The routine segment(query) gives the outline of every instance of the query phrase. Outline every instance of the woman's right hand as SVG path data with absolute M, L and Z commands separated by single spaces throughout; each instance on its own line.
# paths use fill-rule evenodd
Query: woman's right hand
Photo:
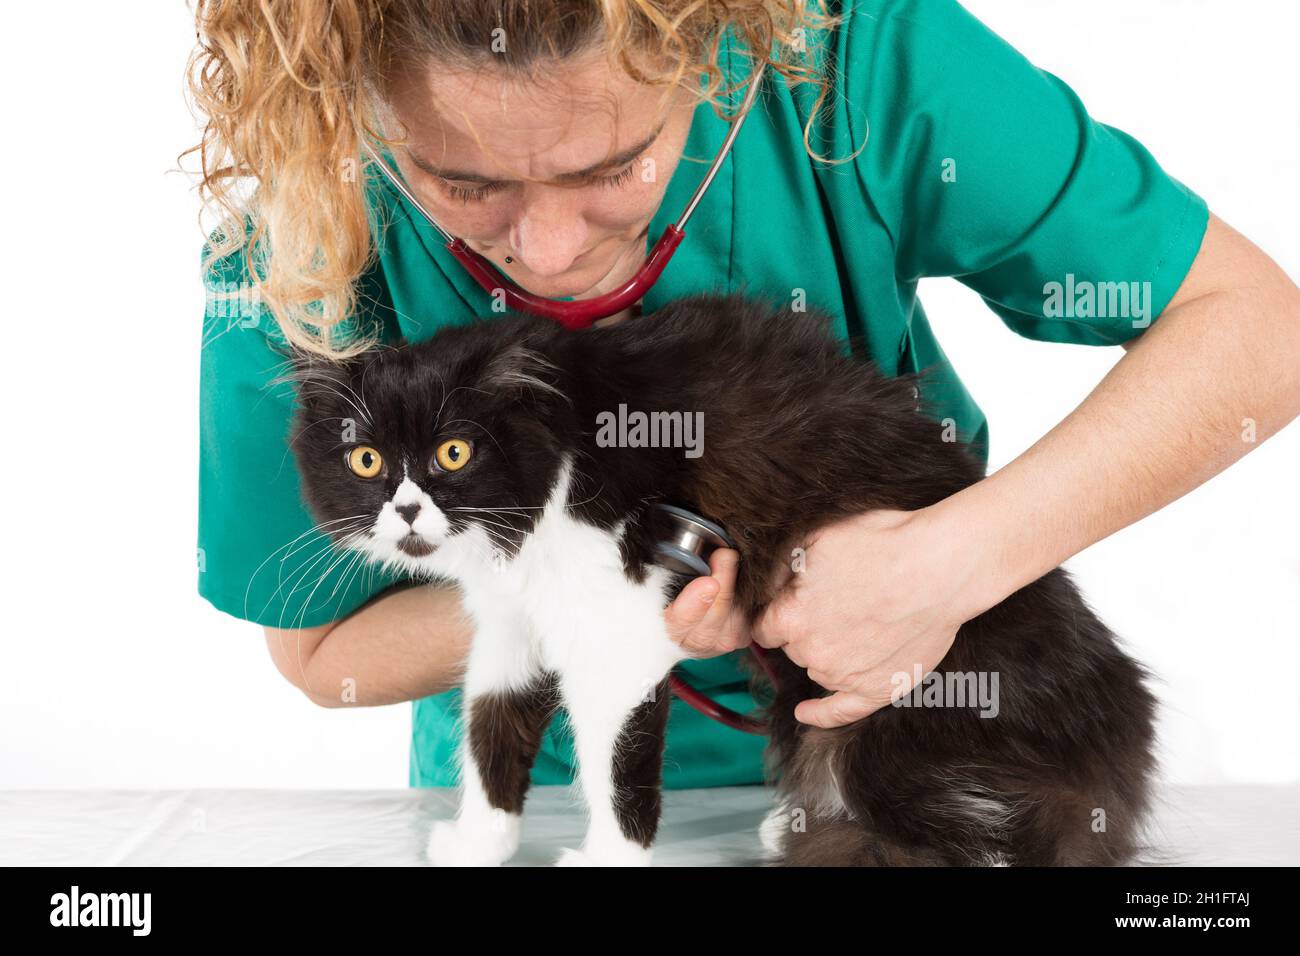
M 697 578 L 689 583 L 663 612 L 670 638 L 692 657 L 701 658 L 713 657 L 746 647 L 751 643 L 749 631 L 740 613 L 734 606 L 735 584 L 740 554 L 733 549 L 719 548 L 710 555 L 710 575 Z

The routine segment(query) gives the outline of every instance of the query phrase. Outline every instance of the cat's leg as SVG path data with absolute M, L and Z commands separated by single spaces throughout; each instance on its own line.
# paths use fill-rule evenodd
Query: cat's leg
M 554 677 L 541 671 L 525 628 L 505 618 L 488 624 L 480 617 L 472 642 L 465 676 L 462 703 L 465 728 L 460 749 L 460 807 L 455 821 L 436 822 L 429 840 L 428 857 L 435 865 L 498 865 L 509 859 L 518 849 L 523 805 L 530 778 L 529 774 L 544 730 L 557 704 Z
M 655 670 L 606 659 L 604 667 L 596 663 L 566 672 L 561 679 L 562 693 L 573 733 L 580 780 L 589 815 L 588 831 L 581 850 L 566 850 L 558 862 L 562 865 L 648 865 L 661 811 L 662 764 L 669 700 L 665 666 Z

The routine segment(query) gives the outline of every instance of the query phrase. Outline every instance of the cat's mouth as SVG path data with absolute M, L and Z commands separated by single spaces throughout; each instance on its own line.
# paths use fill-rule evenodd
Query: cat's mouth
M 395 547 L 409 555 L 415 557 L 426 557 L 435 550 L 435 545 L 427 540 L 424 536 L 416 532 L 412 531 L 398 541 Z

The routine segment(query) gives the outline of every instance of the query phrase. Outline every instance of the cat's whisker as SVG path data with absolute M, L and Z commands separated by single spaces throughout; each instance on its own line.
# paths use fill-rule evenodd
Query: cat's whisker
M 340 576 L 329 596 L 330 600 L 342 590 L 345 596 L 347 588 L 350 584 L 350 578 L 355 571 L 366 558 L 366 554 L 362 551 L 353 549 L 351 552 L 353 555 L 353 559 Z
M 358 530 L 350 525 L 340 527 L 332 529 L 325 535 L 333 545 L 333 536 L 337 534 L 341 534 L 345 535 Z M 358 521 L 360 526 L 363 526 L 370 521 L 370 516 L 366 515 L 362 515 L 352 520 Z M 282 563 L 303 547 L 307 546 L 307 543 L 299 546 L 292 551 L 285 554 L 281 561 Z
M 370 410 L 364 400 L 351 386 L 347 381 L 334 373 L 334 369 L 311 367 L 299 367 L 292 359 L 280 364 L 289 366 L 288 370 L 271 379 L 270 384 L 277 384 L 285 382 L 296 383 L 301 391 L 308 386 L 314 385 L 320 387 L 353 405 L 360 415 L 370 420 Z M 331 385 L 346 389 L 356 402 L 355 404 Z
M 352 399 L 345 395 L 336 388 L 329 387 L 333 384 L 347 386 L 336 379 L 309 379 L 300 390 L 300 398 L 310 396 L 309 387 L 313 386 L 336 397 L 350 406 L 367 425 L 374 427 L 369 412 L 364 410 Z
M 299 429 L 297 433 L 287 442 L 279 467 L 283 468 L 285 460 L 299 438 L 303 437 L 307 431 L 319 424 L 330 421 L 336 421 L 341 422 L 349 420 L 342 416 L 332 416 L 319 419 Z
M 512 520 L 535 524 L 539 517 L 521 512 L 513 512 L 486 510 L 466 512 L 470 520 L 485 520 L 489 517 L 508 522 Z M 453 509 L 446 509 L 450 514 Z
M 507 530 L 519 534 L 527 533 L 522 530 L 511 525 L 501 522 L 497 522 L 484 518 L 479 518 L 475 520 L 482 523 L 478 525 L 486 530 L 488 526 Z
M 346 382 L 340 381 L 340 385 L 344 388 L 346 388 L 360 406 L 359 410 L 369 424 L 373 425 L 373 421 L 369 407 L 362 396 Z
M 500 537 L 499 533 L 494 533 L 484 529 L 490 541 L 497 546 L 493 550 L 500 550 L 504 552 L 509 552 L 514 550 L 514 544 L 505 540 Z
M 309 562 L 292 572 L 290 576 L 293 586 L 281 603 L 281 609 L 277 624 L 277 629 L 282 629 L 284 625 L 284 616 L 294 595 L 302 584 L 310 575 L 313 569 L 323 561 L 327 561 L 331 555 L 335 553 L 331 546 L 326 545 L 313 554 Z M 272 596 L 271 601 L 280 593 L 287 582 L 281 580 Z
M 324 560 L 328 560 L 332 553 L 347 553 L 347 549 L 340 549 L 334 539 L 326 539 L 317 550 L 313 552 L 309 560 L 304 559 L 306 563 L 290 572 L 291 580 L 296 578 L 298 582 L 285 598 L 286 602 L 291 598 L 301 583 L 316 565 Z M 277 588 L 272 598 L 278 595 L 287 583 L 284 579 L 284 569 L 282 565 Z
M 602 483 L 601 488 L 596 491 L 598 492 L 579 502 L 570 502 L 565 505 L 565 509 L 579 507 L 596 499 L 604 491 L 604 484 Z
M 286 454 L 310 429 L 326 422 L 337 422 L 348 421 L 351 420 L 343 416 L 327 416 L 318 419 L 300 428 L 287 444 Z
M 308 576 L 313 568 L 323 560 L 328 560 L 332 553 L 346 553 L 346 546 L 341 548 L 331 537 L 319 542 L 320 546 L 308 558 L 304 558 L 304 564 L 290 572 L 290 578 L 300 582 Z M 285 568 L 282 562 L 276 589 L 272 596 L 272 600 L 283 591 L 286 583 L 284 576 Z M 291 597 L 296 587 L 285 598 Z
M 344 551 L 331 561 L 324 572 L 320 575 L 311 591 L 307 595 L 295 617 L 295 629 L 299 628 L 309 609 L 316 592 L 334 570 L 344 561 L 349 559 L 353 556 L 353 551 Z M 286 598 L 286 605 L 291 600 L 301 585 L 300 583 Z
M 447 392 L 445 380 L 440 370 L 434 370 L 434 374 L 437 376 L 443 395 L 438 409 L 434 417 L 435 427 L 440 420 L 444 407 L 449 396 Z
M 366 377 L 375 363 L 373 362 L 368 362 L 363 370 L 360 385 L 360 399 L 363 406 L 369 411 L 368 405 L 365 400 L 365 393 Z
M 503 543 L 509 543 L 499 531 L 494 530 L 494 528 L 507 528 L 513 531 L 518 530 L 506 525 L 495 524 L 490 527 L 487 522 L 475 525 L 479 528 L 487 535 Z
M 296 542 L 309 535 L 316 533 L 322 533 L 324 528 L 347 521 L 352 521 L 368 516 L 364 515 L 355 515 L 318 523 L 311 528 L 271 552 L 258 566 L 250 577 L 246 590 L 244 601 L 244 609 L 246 616 L 248 611 L 248 598 L 253 582 L 264 567 L 281 551 L 287 548 L 291 548 Z
M 435 423 L 435 429 L 445 427 L 445 423 L 441 423 L 441 415 L 448 399 L 457 392 L 463 390 L 468 390 L 477 391 L 484 394 L 489 394 L 486 390 L 467 385 L 462 385 L 452 389 L 450 392 L 446 392 L 444 384 L 444 395 L 437 414 L 434 419 Z M 441 374 L 439 377 L 441 382 Z
M 531 507 L 533 506 L 511 506 L 489 507 L 454 506 L 448 507 L 442 510 L 449 511 L 482 512 L 511 512 L 544 511 L 546 506 Z
M 357 551 L 358 558 L 348 570 L 346 583 L 341 586 L 342 593 L 338 602 L 335 607 L 335 615 L 336 619 L 341 609 L 342 603 L 353 583 L 361 577 L 365 568 L 372 566 L 364 553 Z

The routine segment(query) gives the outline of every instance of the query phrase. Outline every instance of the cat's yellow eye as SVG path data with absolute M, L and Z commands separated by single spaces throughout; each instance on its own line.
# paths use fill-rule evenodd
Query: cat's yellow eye
M 442 470 L 450 472 L 459 470 L 467 464 L 472 455 L 472 446 L 469 441 L 462 439 L 451 439 L 438 446 L 435 455 L 436 464 Z
M 350 450 L 347 456 L 347 462 L 351 471 L 358 476 L 364 478 L 372 478 L 378 475 L 382 469 L 383 463 L 380 453 L 371 446 L 357 446 Z

